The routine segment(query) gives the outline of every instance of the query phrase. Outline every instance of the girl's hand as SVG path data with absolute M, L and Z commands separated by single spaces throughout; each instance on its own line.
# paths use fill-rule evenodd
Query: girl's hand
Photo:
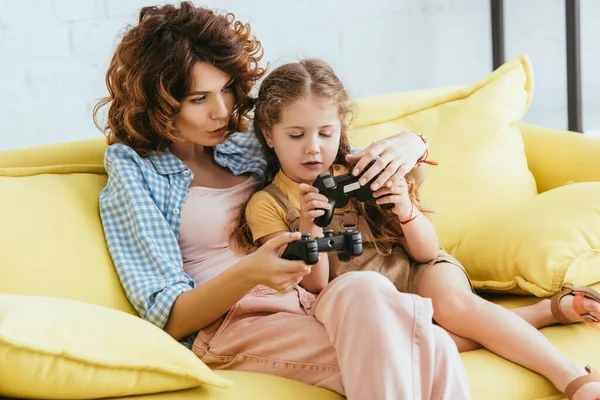
M 411 218 L 411 212 L 413 209 L 413 205 L 409 195 L 408 186 L 405 178 L 398 178 L 393 186 L 389 187 L 384 187 L 374 192 L 373 195 L 376 199 L 376 203 L 380 205 L 387 204 L 395 204 L 391 211 L 402 221 Z
M 314 219 L 324 214 L 324 209 L 330 209 L 330 205 L 327 197 L 319 193 L 318 189 L 311 185 L 303 183 L 299 185 L 299 196 L 301 225 L 304 227 L 310 226 L 311 228 L 314 224 Z
M 281 255 L 289 243 L 302 238 L 299 232 L 284 232 L 267 241 L 255 252 L 245 257 L 243 263 L 244 273 L 246 277 L 251 283 L 253 287 L 257 285 L 264 285 L 282 293 L 292 290 L 305 276 L 311 272 L 311 267 L 307 265 L 302 261 L 292 261 L 281 258 Z

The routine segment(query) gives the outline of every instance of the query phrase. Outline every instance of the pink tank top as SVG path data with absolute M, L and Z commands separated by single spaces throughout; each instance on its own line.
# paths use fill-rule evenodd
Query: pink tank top
M 230 249 L 229 244 L 230 235 L 238 222 L 241 209 L 259 182 L 256 177 L 252 176 L 244 182 L 230 188 L 218 189 L 199 186 L 189 187 L 182 210 L 181 225 L 178 241 L 182 254 L 184 270 L 199 286 L 212 279 L 233 265 L 241 256 Z

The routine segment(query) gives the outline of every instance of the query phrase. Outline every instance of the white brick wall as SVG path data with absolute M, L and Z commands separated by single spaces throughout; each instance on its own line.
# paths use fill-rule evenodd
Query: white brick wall
M 251 22 L 254 31 L 265 47 L 265 61 L 274 65 L 303 57 L 322 57 L 334 66 L 354 96 L 359 97 L 435 86 L 467 83 L 485 76 L 492 68 L 488 0 L 205 0 L 195 4 L 233 11 L 240 20 Z M 136 23 L 139 8 L 152 3 L 146 0 L 0 0 L 0 150 L 102 136 L 92 123 L 91 112 L 96 100 L 105 94 L 104 74 L 120 34 L 127 24 Z M 531 121 L 561 127 L 566 126 L 563 0 L 506 0 L 507 39 L 507 59 L 524 51 L 532 58 L 536 75 L 536 89 L 533 106 L 527 118 Z M 600 15 L 600 1 L 583 0 L 583 10 L 584 98 L 586 123 L 600 127 L 600 76 L 599 27 L 596 21 Z

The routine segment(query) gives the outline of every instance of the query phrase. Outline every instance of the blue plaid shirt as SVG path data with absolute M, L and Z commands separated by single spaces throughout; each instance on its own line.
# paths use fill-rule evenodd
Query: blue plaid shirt
M 182 161 L 168 150 L 142 158 L 129 145 L 115 144 L 108 147 L 105 154 L 105 166 L 109 180 L 100 195 L 100 212 L 108 249 L 127 297 L 142 318 L 162 328 L 166 323 L 175 300 L 182 292 L 195 288 L 195 283 L 184 271 L 178 240 L 181 221 L 181 211 L 193 174 Z M 250 132 L 232 134 L 225 142 L 216 146 L 213 152 L 216 162 L 229 169 L 236 175 L 254 173 L 263 178 L 266 164 L 261 152 L 260 144 L 251 130 Z M 195 334 L 181 341 L 189 347 L 193 341 Z

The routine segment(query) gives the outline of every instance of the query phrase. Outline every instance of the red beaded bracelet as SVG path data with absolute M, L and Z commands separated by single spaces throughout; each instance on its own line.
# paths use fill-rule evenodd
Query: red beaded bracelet
M 427 161 L 428 153 L 428 148 L 427 148 L 424 154 L 417 162 L 417 164 L 424 163 L 430 165 L 436 166 L 440 164 L 439 163 L 434 161 L 428 160 Z
M 413 131 L 424 143 L 426 145 L 426 149 L 423 155 L 417 162 L 417 164 L 424 163 L 429 165 L 433 165 L 435 166 L 439 164 L 438 162 L 427 160 L 428 156 L 428 142 L 426 138 L 421 134 Z
M 415 215 L 413 216 L 414 207 L 414 203 L 411 202 L 411 211 L 408 219 L 404 221 L 399 221 L 401 225 L 403 225 L 407 224 L 411 222 L 418 217 Z

